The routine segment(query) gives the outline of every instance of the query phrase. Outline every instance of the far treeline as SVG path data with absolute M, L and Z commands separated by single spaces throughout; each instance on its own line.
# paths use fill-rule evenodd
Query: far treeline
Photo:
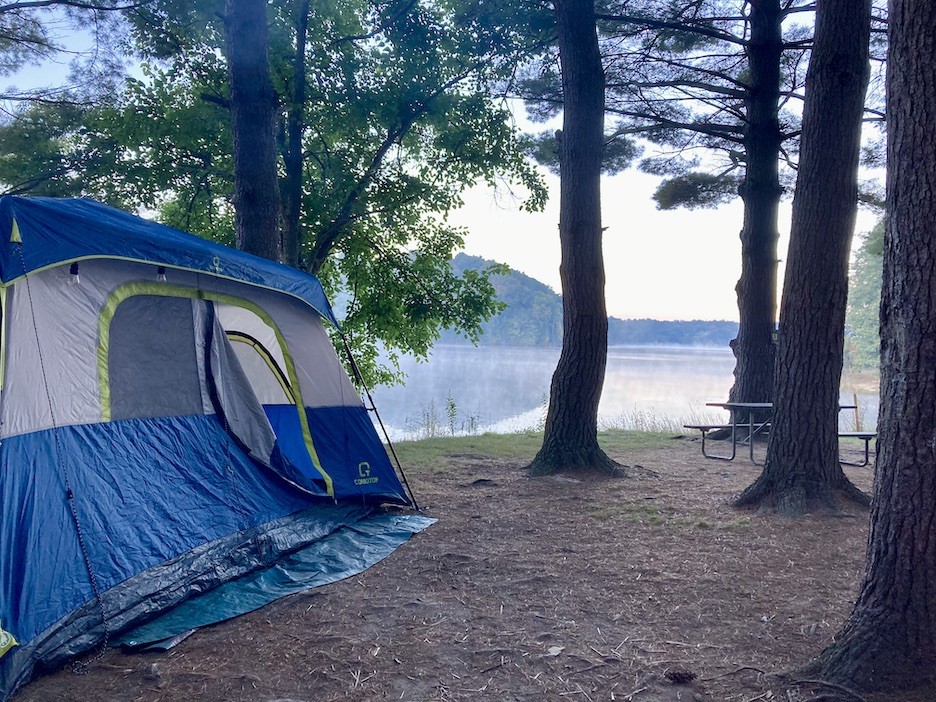
M 562 345 L 562 298 L 548 286 L 526 275 L 486 259 L 459 253 L 453 260 L 452 264 L 455 274 L 461 276 L 466 271 L 488 271 L 498 300 L 504 306 L 501 311 L 483 324 L 478 344 L 488 346 L 516 346 L 557 347 Z M 649 319 L 621 319 L 609 316 L 608 345 L 676 345 L 724 347 L 738 334 L 738 323 L 730 321 L 664 321 Z M 451 344 L 470 344 L 470 340 L 449 330 L 442 334 L 440 342 Z
M 483 324 L 478 343 L 483 346 L 562 346 L 562 297 L 542 282 L 489 260 L 460 253 L 452 261 L 454 272 L 460 276 L 466 271 L 496 270 L 489 278 L 504 309 Z M 877 368 L 879 343 L 878 328 L 878 301 L 880 297 L 883 226 L 879 224 L 862 242 L 857 253 L 851 277 L 846 328 L 846 362 L 849 367 L 857 369 Z M 732 321 L 720 320 L 663 321 L 651 319 L 622 319 L 609 316 L 609 345 L 683 345 L 727 348 L 738 332 L 738 324 Z M 442 335 L 440 344 L 467 344 L 472 342 L 447 329 Z

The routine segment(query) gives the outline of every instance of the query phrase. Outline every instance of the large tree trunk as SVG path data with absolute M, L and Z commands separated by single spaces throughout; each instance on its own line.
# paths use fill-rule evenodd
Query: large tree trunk
M 275 130 L 278 102 L 269 74 L 267 0 L 228 0 L 226 6 L 225 27 L 232 122 L 235 190 L 236 238 L 238 248 L 269 259 L 280 260 L 282 256 L 279 222 L 280 208 L 277 176 Z
M 879 440 L 867 564 L 858 602 L 835 642 L 821 657 L 823 677 L 862 690 L 894 690 L 929 687 L 929 699 L 936 698 L 936 495 L 936 269 L 936 84 L 932 67 L 936 66 L 936 3 L 907 0 L 891 0 L 889 16 L 888 96 L 887 121 L 888 148 L 887 217 L 881 314 L 881 407 L 878 426 Z
M 604 77 L 598 45 L 593 0 L 555 0 L 563 90 L 563 127 L 560 150 L 560 205 L 561 279 L 563 298 L 563 344 L 560 358 L 552 379 L 543 445 L 530 467 L 531 474 L 546 474 L 564 470 L 593 470 L 616 472 L 616 464 L 599 448 L 597 440 L 597 416 L 607 357 L 607 316 L 604 297 L 605 277 L 601 244 L 600 179 L 603 144 Z
M 849 256 L 857 205 L 857 177 L 864 96 L 867 83 L 870 28 L 870 0 L 818 0 L 814 46 L 807 74 L 800 159 L 793 209 L 792 230 L 782 301 L 773 417 L 764 472 L 737 500 L 739 506 L 766 504 L 781 513 L 795 516 L 820 506 L 834 509 L 839 495 L 868 504 L 868 498 L 847 481 L 838 459 L 838 417 Z
M 305 59 L 310 6 L 310 0 L 303 0 L 299 3 L 295 20 L 296 39 L 290 102 L 287 109 L 286 135 L 284 152 L 283 213 L 283 259 L 285 263 L 296 267 L 300 266 L 300 249 L 302 241 L 301 220 L 303 174 L 303 135 L 305 124 L 304 113 L 307 91 L 306 63 Z
M 740 322 L 738 336 L 731 344 L 736 360 L 734 384 L 729 394 L 729 400 L 740 402 L 770 402 L 772 397 L 775 349 L 774 336 L 776 313 L 778 209 L 782 191 L 779 181 L 779 155 L 783 137 L 778 118 L 780 95 L 780 67 L 783 48 L 781 26 L 782 17 L 779 0 L 752 0 L 750 7 L 751 32 L 747 47 L 750 84 L 747 91 L 744 141 L 746 156 L 745 177 L 739 191 L 744 203 L 744 219 L 741 233 L 742 255 L 742 272 L 736 287 Z

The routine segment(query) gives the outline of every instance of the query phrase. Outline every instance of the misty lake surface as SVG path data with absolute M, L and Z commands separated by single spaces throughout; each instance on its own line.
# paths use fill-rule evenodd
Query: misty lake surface
M 546 412 L 550 380 L 559 356 L 559 348 L 442 346 L 436 346 L 429 361 L 422 364 L 407 356 L 400 363 L 406 377 L 405 385 L 373 389 L 372 396 L 393 441 L 454 434 L 472 434 L 490 431 L 504 433 L 542 428 Z M 641 346 L 609 347 L 606 376 L 599 411 L 599 428 L 674 430 L 684 423 L 720 423 L 727 419 L 727 413 L 706 406 L 706 402 L 725 401 L 733 381 L 734 356 L 728 348 Z M 877 411 L 877 396 L 859 395 L 865 426 L 872 425 Z M 853 418 L 843 412 L 843 428 L 853 428 Z M 842 394 L 842 403 L 852 403 L 851 392 Z

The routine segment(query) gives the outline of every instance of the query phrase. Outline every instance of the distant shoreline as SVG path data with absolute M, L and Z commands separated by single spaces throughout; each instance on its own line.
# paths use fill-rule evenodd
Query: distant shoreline
M 558 351 L 562 348 L 561 344 L 539 344 L 495 343 L 484 343 L 483 338 L 478 344 L 474 344 L 469 341 L 460 342 L 448 340 L 436 343 L 433 348 L 445 347 L 450 348 L 499 348 L 522 349 L 554 349 Z M 608 344 L 609 349 L 621 348 L 688 349 L 707 351 L 719 351 L 732 352 L 728 345 L 698 344 L 685 344 L 662 342 L 655 343 L 651 342 L 641 342 L 643 343 Z

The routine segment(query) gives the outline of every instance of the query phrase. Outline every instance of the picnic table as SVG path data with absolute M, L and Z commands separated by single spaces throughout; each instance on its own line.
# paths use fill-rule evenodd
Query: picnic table
M 757 465 L 765 464 L 755 459 L 754 446 L 756 437 L 769 432 L 772 418 L 773 404 L 768 402 L 708 402 L 705 406 L 722 408 L 729 411 L 731 418 L 731 424 L 685 424 L 684 428 L 700 430 L 701 436 L 701 448 L 703 456 L 715 460 L 732 461 L 737 455 L 738 444 L 747 444 L 749 448 L 749 457 L 751 462 Z M 855 438 L 864 441 L 863 461 L 859 462 L 840 460 L 841 464 L 862 467 L 870 464 L 870 441 L 876 437 L 876 432 L 853 431 L 855 432 L 839 432 L 839 438 Z M 728 455 L 712 453 L 706 450 L 706 440 L 711 433 L 730 431 L 731 435 L 731 450 Z M 855 409 L 855 405 L 842 404 L 839 409 Z

